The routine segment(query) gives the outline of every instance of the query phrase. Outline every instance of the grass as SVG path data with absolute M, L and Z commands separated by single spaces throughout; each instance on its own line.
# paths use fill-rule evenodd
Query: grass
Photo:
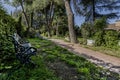
M 27 64 L 27 66 L 23 65 L 19 68 L 20 69 L 9 71 L 10 75 L 9 77 L 7 73 L 1 73 L 0 77 L 2 78 L 0 80 L 61 80 L 53 74 L 53 72 L 48 69 L 44 63 L 43 58 L 42 60 L 42 56 L 38 55 L 36 58 L 35 56 L 31 58 L 33 59 L 32 60 L 37 64 L 36 67 L 31 67 L 31 65 L 28 66 Z M 18 65 L 20 65 L 19 63 Z
M 91 49 L 95 51 L 98 51 L 112 56 L 119 57 L 120 59 L 120 47 L 118 46 L 112 46 L 112 48 L 104 46 L 89 46 L 84 44 L 85 42 L 82 38 L 79 38 L 79 41 L 81 44 L 79 44 L 83 47 Z M 83 43 L 83 44 L 82 44 L 82 43 Z
M 101 68 L 97 67 L 93 64 L 85 59 L 76 55 L 75 55 L 67 50 L 56 45 L 50 41 L 46 40 L 34 39 L 29 39 L 29 40 L 32 44 L 34 46 L 38 49 L 37 56 L 33 56 L 32 59 L 37 65 L 34 68 L 28 65 L 28 66 L 23 65 L 18 69 L 13 71 L 9 77 L 8 76 L 8 80 L 79 80 L 111 80 L 109 79 L 113 78 L 113 80 L 118 80 L 120 75 L 112 73 L 107 70 L 105 70 Z M 9 70 L 8 72 L 0 73 L 0 80 L 6 80 L 7 76 L 7 73 L 11 73 L 10 72 Z M 111 74 L 106 74 L 109 72 Z M 19 64 L 20 63 L 16 64 L 19 65 Z
M 95 51 L 98 51 L 112 56 L 119 57 L 120 59 L 120 48 L 118 47 L 109 48 L 104 46 L 93 46 L 81 45 L 83 47 L 91 49 Z
M 109 72 L 106 70 L 104 70 L 95 66 L 95 65 L 83 58 L 76 55 L 75 55 L 67 50 L 56 45 L 50 41 L 41 40 L 40 42 L 45 44 L 41 44 L 42 48 L 41 46 L 41 55 L 43 55 L 45 63 L 47 64 L 49 63 L 48 67 L 51 63 L 52 66 L 57 60 L 57 63 L 61 62 L 64 63 L 71 68 L 72 67 L 73 69 L 74 67 L 78 75 L 78 79 L 85 80 L 85 79 L 88 80 L 94 80 L 101 79 L 106 77 L 106 76 L 105 74 L 102 78 L 101 75 L 104 71 L 104 73 Z M 36 47 L 38 45 L 36 40 L 35 43 L 31 40 L 29 41 L 32 41 L 33 45 L 34 43 Z M 112 77 L 115 76 L 115 75 L 111 73 Z M 83 76 L 82 78 L 80 77 Z M 102 70 L 103 72 L 101 72 Z

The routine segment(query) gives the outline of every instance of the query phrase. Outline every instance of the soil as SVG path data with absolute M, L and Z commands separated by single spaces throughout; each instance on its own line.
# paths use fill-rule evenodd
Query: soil
M 54 62 L 46 62 L 46 63 L 50 70 L 51 68 L 52 72 L 53 70 L 56 75 L 57 76 L 61 79 L 59 80 L 78 80 L 79 78 L 78 77 L 79 75 L 77 73 L 75 68 L 69 66 L 65 63 L 62 61 L 59 60 L 59 59 Z
M 67 49 L 75 54 L 83 57 L 95 64 L 102 67 L 106 69 L 108 69 L 113 72 L 120 74 L 120 58 L 119 58 L 105 54 L 97 51 L 95 51 L 81 47 L 80 44 L 75 44 L 63 41 L 64 40 L 54 39 L 48 39 L 50 40 L 57 44 L 58 45 L 62 47 Z

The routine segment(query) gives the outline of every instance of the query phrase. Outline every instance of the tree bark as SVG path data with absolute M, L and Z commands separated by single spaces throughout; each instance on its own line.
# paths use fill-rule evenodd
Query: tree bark
M 48 33 L 48 37 L 52 37 L 51 31 L 52 25 L 54 14 L 54 3 L 52 1 L 49 6 L 45 8 L 45 12 L 46 24 Z
M 92 13 L 93 17 L 93 24 L 95 20 L 95 0 L 92 0 L 92 6 L 93 12 L 92 10 L 93 15 Z
M 51 32 L 49 24 L 49 22 L 47 14 L 47 9 L 45 7 L 45 18 L 47 31 L 48 33 L 48 37 L 51 37 Z
M 23 5 L 23 1 L 19 1 L 24 15 L 25 17 L 28 28 L 27 29 L 27 34 L 26 34 L 28 37 L 29 29 L 30 29 L 29 20 L 25 11 Z
M 74 15 L 70 6 L 70 0 L 65 0 L 65 6 L 67 14 L 68 19 L 68 23 L 69 33 L 71 43 L 77 43 L 77 39 L 74 28 Z
M 34 14 L 32 10 L 30 17 L 31 19 L 30 20 L 31 24 L 30 22 L 30 27 L 34 26 L 33 25 L 33 16 Z

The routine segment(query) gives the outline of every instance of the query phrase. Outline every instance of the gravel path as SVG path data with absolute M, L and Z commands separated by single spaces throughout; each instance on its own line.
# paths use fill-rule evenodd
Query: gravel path
M 64 40 L 54 39 L 48 39 L 50 40 L 57 44 L 58 45 L 59 45 L 64 48 L 65 48 L 74 53 L 81 56 L 85 57 L 86 59 L 99 66 L 101 66 L 105 68 L 111 70 L 109 71 L 115 72 L 119 74 L 120 74 L 120 58 L 119 58 L 112 56 L 101 53 L 97 51 L 95 51 L 81 47 L 79 44 L 73 44 L 68 42 L 62 41 Z

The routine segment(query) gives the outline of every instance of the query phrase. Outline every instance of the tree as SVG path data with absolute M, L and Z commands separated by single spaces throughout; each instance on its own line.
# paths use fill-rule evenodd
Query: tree
M 69 28 L 67 26 L 67 18 L 65 9 L 64 4 L 60 4 L 62 5 L 55 5 L 55 11 L 54 9 L 55 14 L 54 12 L 53 24 L 52 22 L 53 26 L 54 32 L 56 35 L 57 36 L 64 36 L 65 34 L 65 33 L 69 30 L 65 28 Z
M 28 17 L 25 4 L 27 5 L 28 1 L 30 5 L 30 2 L 33 2 L 30 0 L 15 0 L 9 1 L 11 0 L 5 0 L 6 2 L 7 3 L 13 6 L 17 9 L 17 7 L 19 7 L 20 6 L 22 10 L 22 12 L 24 15 L 26 21 L 27 27 L 26 35 L 28 35 L 30 28 L 30 24 L 29 17 Z
M 77 39 L 74 28 L 74 15 L 71 8 L 70 4 L 70 0 L 64 0 L 65 4 L 65 6 L 68 18 L 68 21 L 69 33 L 71 43 L 77 43 Z
M 79 14 L 84 16 L 87 18 L 84 20 L 89 21 L 95 21 L 96 18 L 100 18 L 104 16 L 105 17 L 108 19 L 114 18 L 118 17 L 117 11 L 116 13 L 114 10 L 118 10 L 120 7 L 119 5 L 120 1 L 118 0 L 82 0 L 77 3 L 76 4 L 76 0 L 74 0 L 74 5 L 75 3 L 74 8 L 75 6 L 75 11 Z
M 51 23 L 53 18 L 53 14 L 52 13 L 54 9 L 53 5 L 54 7 L 54 5 L 53 1 L 47 0 L 49 1 L 45 0 L 41 0 L 41 3 L 39 0 L 35 0 L 33 3 L 33 7 L 35 10 L 36 11 L 40 10 L 40 12 L 43 12 L 45 15 L 44 14 L 45 18 L 45 22 L 48 34 L 48 37 L 51 37 L 51 29 L 50 26 L 51 28 Z M 41 13 L 37 13 L 40 14 L 41 14 Z M 43 15 L 42 14 L 42 16 L 43 16 Z
M 43 20 L 42 21 L 44 22 L 44 24 L 46 24 L 46 28 L 48 33 L 48 37 L 51 37 L 52 36 L 51 31 L 52 31 L 52 23 L 53 23 L 54 13 L 56 12 L 54 10 L 55 9 L 56 5 L 59 5 L 62 4 L 62 2 L 60 2 L 60 0 L 41 0 L 40 2 L 39 0 L 36 0 L 33 2 L 33 7 L 35 9 L 35 11 L 37 11 L 38 12 L 39 11 L 39 13 L 38 14 L 42 16 L 44 16 Z M 44 21 L 43 20 L 44 20 Z
M 63 1 L 59 0 L 46 0 L 48 1 L 44 0 L 40 0 L 42 1 L 40 2 L 37 0 L 35 0 L 34 5 L 35 8 L 38 9 L 40 8 L 44 10 L 45 12 L 43 13 L 47 14 L 45 16 L 46 18 L 47 30 L 49 34 L 48 35 L 50 36 L 51 31 L 50 33 L 51 30 L 49 29 L 52 27 L 50 27 L 53 20 L 54 12 L 53 13 L 54 9 L 53 4 L 58 3 L 59 1 L 59 3 Z M 65 0 L 64 3 L 65 1 L 65 5 L 66 9 L 65 7 L 68 17 L 68 24 L 69 28 L 68 26 L 69 30 L 70 38 L 72 43 L 76 43 L 77 41 L 77 40 L 74 29 L 74 17 L 73 13 L 71 9 L 70 2 L 70 0 Z

